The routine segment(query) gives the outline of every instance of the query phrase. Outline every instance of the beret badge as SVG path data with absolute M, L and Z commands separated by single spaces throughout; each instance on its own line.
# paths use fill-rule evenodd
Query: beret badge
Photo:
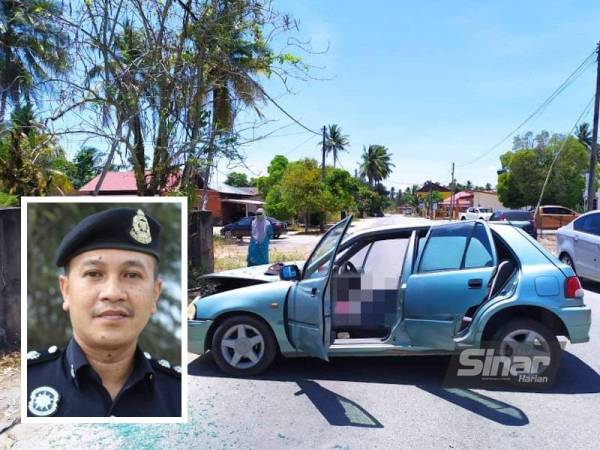
M 132 227 L 129 234 L 135 240 L 140 243 L 144 244 L 148 244 L 152 242 L 152 237 L 150 231 L 150 227 L 147 219 L 144 213 L 141 209 L 138 209 L 136 214 L 133 218 L 132 223 Z

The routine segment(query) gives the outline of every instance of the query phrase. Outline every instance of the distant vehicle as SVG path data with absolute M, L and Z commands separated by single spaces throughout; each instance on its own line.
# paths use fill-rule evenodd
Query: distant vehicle
M 535 212 L 535 224 L 538 229 L 547 229 L 554 230 L 566 225 L 578 216 L 576 212 L 568 208 L 558 205 L 548 205 L 546 206 L 541 206 L 538 211 Z
M 512 225 L 521 228 L 535 239 L 537 239 L 537 229 L 533 217 L 533 213 L 529 211 L 515 210 L 500 210 L 495 212 L 490 216 L 489 221 L 491 222 L 504 221 L 508 222 Z
M 238 220 L 238 221 L 225 225 L 221 229 L 220 234 L 227 238 L 233 237 L 240 238 L 251 235 L 251 224 L 254 219 L 254 216 L 249 216 Z M 276 240 L 278 238 L 283 234 L 287 234 L 288 231 L 286 222 L 283 222 L 271 217 L 265 217 L 270 223 L 273 229 L 273 236 Z
M 474 207 L 469 207 L 466 211 L 459 214 L 459 220 L 475 220 L 477 219 L 488 220 L 492 214 L 492 208 Z
M 579 277 L 588 279 L 600 282 L 600 210 L 595 210 L 582 215 L 565 226 L 558 229 L 557 234 L 557 253 L 562 262 L 572 267 Z

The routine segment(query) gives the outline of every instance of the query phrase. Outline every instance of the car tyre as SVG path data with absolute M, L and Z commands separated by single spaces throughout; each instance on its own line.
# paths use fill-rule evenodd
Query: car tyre
M 523 343 L 529 340 L 535 342 L 535 347 L 534 351 L 540 352 L 540 356 L 545 353 L 550 357 L 550 364 L 541 370 L 537 375 L 542 376 L 547 376 L 552 380 L 559 366 L 562 350 L 556 337 L 552 331 L 546 326 L 538 321 L 531 319 L 518 319 L 509 321 L 506 325 L 499 328 L 493 335 L 491 344 L 495 350 L 495 355 L 508 356 L 512 356 L 511 349 L 513 349 L 514 342 Z
M 223 372 L 236 377 L 254 376 L 266 370 L 272 363 L 277 353 L 277 345 L 273 333 L 268 325 L 260 319 L 246 315 L 238 315 L 227 318 L 218 326 L 212 339 L 211 352 L 217 365 Z
M 229 239 L 228 240 L 232 238 L 232 232 L 229 230 L 228 230 L 224 232 L 224 235 L 225 239 Z
M 274 239 L 278 239 L 280 236 L 280 234 L 276 234 L 272 237 L 274 237 Z

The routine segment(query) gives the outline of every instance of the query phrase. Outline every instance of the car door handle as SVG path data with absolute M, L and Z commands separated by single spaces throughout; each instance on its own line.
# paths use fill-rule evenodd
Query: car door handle
M 468 280 L 468 287 L 472 289 L 479 288 L 481 288 L 483 284 L 482 279 L 472 279 Z
M 303 288 L 303 291 L 309 293 L 311 297 L 315 297 L 317 295 L 318 291 L 316 287 L 313 287 L 309 289 L 305 288 Z

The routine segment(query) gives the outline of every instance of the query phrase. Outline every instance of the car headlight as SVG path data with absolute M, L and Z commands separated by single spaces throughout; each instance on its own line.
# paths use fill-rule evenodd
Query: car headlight
M 188 320 L 194 320 L 196 317 L 196 305 L 193 303 L 191 303 L 188 307 L 188 312 L 187 314 Z

